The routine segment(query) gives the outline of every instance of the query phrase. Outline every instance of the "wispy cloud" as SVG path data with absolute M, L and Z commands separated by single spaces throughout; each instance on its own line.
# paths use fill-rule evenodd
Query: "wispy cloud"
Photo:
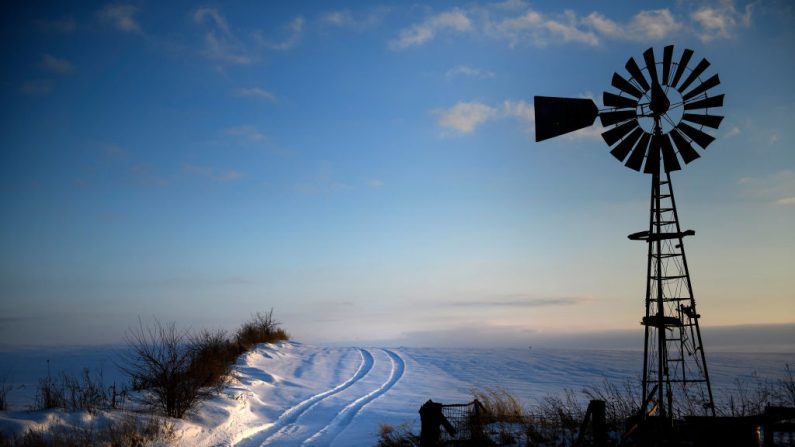
M 202 166 L 185 163 L 182 166 L 183 172 L 195 176 L 209 179 L 218 182 L 229 182 L 241 180 L 244 176 L 244 174 L 234 169 L 219 169 L 207 166 Z
M 599 38 L 590 30 L 582 29 L 576 14 L 572 11 L 566 11 L 554 17 L 550 17 L 534 10 L 530 9 L 519 15 L 486 22 L 485 27 L 487 34 L 498 39 L 507 40 L 510 46 L 514 46 L 522 44 L 528 44 L 536 46 L 545 46 L 552 42 L 576 42 L 594 46 L 599 44 Z
M 382 180 L 378 179 L 371 179 L 367 181 L 367 186 L 372 189 L 379 189 L 383 187 L 384 186 L 384 182 Z
M 462 101 L 447 109 L 439 109 L 433 112 L 439 116 L 437 123 L 441 127 L 454 130 L 461 133 L 471 133 L 480 125 L 498 116 L 498 109 L 479 102 L 464 102 Z
M 682 28 L 682 24 L 674 17 L 670 10 L 666 9 L 639 11 L 629 22 L 621 23 L 613 20 L 598 12 L 593 12 L 582 18 L 572 11 L 567 11 L 557 14 L 545 14 L 529 9 L 520 16 L 507 18 L 486 24 L 486 28 L 490 35 L 508 41 L 511 46 L 523 44 L 542 47 L 555 43 L 579 43 L 591 46 L 601 45 L 603 38 L 639 41 L 657 41 L 668 37 Z
M 483 79 L 488 78 L 492 78 L 495 76 L 493 72 L 475 67 L 473 67 L 466 65 L 457 65 L 456 67 L 452 68 L 445 73 L 445 77 L 449 79 L 457 77 L 469 77 Z
M 583 18 L 582 23 L 593 29 L 606 38 L 646 42 L 663 40 L 684 27 L 681 22 L 675 18 L 671 10 L 665 9 L 639 11 L 628 23 L 619 23 L 608 18 L 598 12 L 594 12 Z
M 473 29 L 472 22 L 465 12 L 457 8 L 430 17 L 419 23 L 411 26 L 400 31 L 397 37 L 388 43 L 391 50 L 399 50 L 414 46 L 422 45 L 433 39 L 441 31 L 450 30 L 460 32 L 466 32 Z
M 729 39 L 735 37 L 736 30 L 741 27 L 746 28 L 750 27 L 751 23 L 754 3 L 747 4 L 743 12 L 738 12 L 734 4 L 733 0 L 720 0 L 716 6 L 706 6 L 698 9 L 692 13 L 690 17 L 699 26 L 698 37 L 704 42 L 709 42 L 716 39 Z
M 70 75 L 76 73 L 76 68 L 72 63 L 65 59 L 61 59 L 46 53 L 42 55 L 39 67 L 44 70 L 61 75 Z
M 271 102 L 276 102 L 277 100 L 275 96 L 272 92 L 256 87 L 250 88 L 241 88 L 235 91 L 236 96 L 243 97 L 251 98 Z
M 70 33 L 76 30 L 77 24 L 73 17 L 63 17 L 65 18 L 50 20 L 35 20 L 33 23 L 38 30 L 44 32 L 49 32 Z
M 726 138 L 731 138 L 739 136 L 741 133 L 741 129 L 737 126 L 733 126 L 727 130 L 724 134 L 725 139 Z
M 111 25 L 124 32 L 135 33 L 139 33 L 143 31 L 134 17 L 138 11 L 137 7 L 127 4 L 109 4 L 96 13 L 101 22 Z
M 29 96 L 44 96 L 50 93 L 53 87 L 53 82 L 49 80 L 45 79 L 38 79 L 32 80 L 24 81 L 20 87 L 20 93 Z
M 285 30 L 286 36 L 281 40 L 273 40 L 265 37 L 261 31 L 258 31 L 253 34 L 255 38 L 263 47 L 274 50 L 288 50 L 296 46 L 300 41 L 305 25 L 305 21 L 303 17 L 299 16 L 294 19 L 287 25 Z
M 536 307 L 565 306 L 580 305 L 589 303 L 593 299 L 585 297 L 564 297 L 544 298 L 524 296 L 510 296 L 501 298 L 487 299 L 476 301 L 458 301 L 450 303 L 455 306 L 474 307 Z
M 354 15 L 349 9 L 345 9 L 327 12 L 320 17 L 320 22 L 328 26 L 350 29 L 361 31 L 378 26 L 383 20 L 389 11 L 389 9 L 384 7 L 379 7 L 374 9 L 362 16 Z
M 621 40 L 643 42 L 658 42 L 683 32 L 695 34 L 703 40 L 730 36 L 735 28 L 750 26 L 752 7 L 746 7 L 745 13 L 738 13 L 731 0 L 720 0 L 717 7 L 703 7 L 693 12 L 689 16 L 675 14 L 671 9 L 665 8 L 638 11 L 627 20 L 616 20 L 597 10 L 585 15 L 579 15 L 571 10 L 542 12 L 521 1 L 510 1 L 481 7 L 459 8 L 428 17 L 403 29 L 396 38 L 389 41 L 390 49 L 397 50 L 420 46 L 432 40 L 442 30 L 466 32 L 480 38 L 490 38 L 507 42 L 509 46 L 531 46 L 542 47 L 570 43 L 592 46 L 602 45 L 606 40 Z
M 518 119 L 525 127 L 529 131 L 534 131 L 535 119 L 535 113 L 533 105 L 523 100 L 514 101 L 512 100 L 505 100 L 503 104 L 503 111 L 504 115 Z
M 738 180 L 741 189 L 740 193 L 742 197 L 787 206 L 795 205 L 795 171 L 787 170 L 783 170 L 764 177 L 744 177 Z
M 230 34 L 229 26 L 226 20 L 216 9 L 204 7 L 201 7 L 196 10 L 193 15 L 194 22 L 198 24 L 202 24 L 208 21 L 215 25 L 219 29 L 226 34 Z
M 231 31 L 227 21 L 223 15 L 217 10 L 213 8 L 202 7 L 193 12 L 193 21 L 198 25 L 207 27 L 204 39 L 204 48 L 203 53 L 207 58 L 236 64 L 245 65 L 250 64 L 253 59 L 245 50 L 240 42 Z
M 265 136 L 254 126 L 250 125 L 242 125 L 225 129 L 224 133 L 227 135 L 239 138 L 245 140 L 253 142 L 264 140 Z
M 338 179 L 334 165 L 330 162 L 326 161 L 322 161 L 315 167 L 314 172 L 304 177 L 297 182 L 294 187 L 295 191 L 301 194 L 315 195 L 313 194 L 330 195 L 346 192 L 353 191 L 354 187 L 347 183 Z
M 535 119 L 533 105 L 523 100 L 505 100 L 500 106 L 493 106 L 478 102 L 459 102 L 447 109 L 438 109 L 434 111 L 438 118 L 437 124 L 441 127 L 465 134 L 474 132 L 480 125 L 492 120 L 508 118 L 517 119 L 527 131 L 533 131 Z
M 169 184 L 168 180 L 156 174 L 154 167 L 150 164 L 143 163 L 145 164 L 137 164 L 130 166 L 129 170 L 132 175 L 135 182 L 142 186 L 163 188 L 168 186 Z

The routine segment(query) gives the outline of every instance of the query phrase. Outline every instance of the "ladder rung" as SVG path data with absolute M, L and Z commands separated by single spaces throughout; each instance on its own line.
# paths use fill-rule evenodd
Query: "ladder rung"
M 651 276 L 650 279 L 654 279 L 655 280 L 660 279 L 664 281 L 667 280 L 679 279 L 686 278 L 686 275 L 679 275 L 675 276 L 665 276 L 659 277 L 655 276 Z
M 652 254 L 652 257 L 657 258 L 667 258 L 679 256 L 682 256 L 682 253 L 672 253 L 658 254 L 654 253 L 656 254 Z

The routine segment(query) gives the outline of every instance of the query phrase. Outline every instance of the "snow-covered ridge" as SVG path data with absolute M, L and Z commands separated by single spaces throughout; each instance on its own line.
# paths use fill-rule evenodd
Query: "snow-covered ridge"
M 636 380 L 643 353 L 632 351 L 521 349 L 337 348 L 307 345 L 294 342 L 261 345 L 240 357 L 234 367 L 236 377 L 219 396 L 201 404 L 197 410 L 176 424 L 179 446 L 371 446 L 376 444 L 379 424 L 399 425 L 406 422 L 419 429 L 418 407 L 428 399 L 449 403 L 470 401 L 473 390 L 501 386 L 528 404 L 549 394 L 560 393 L 565 387 L 577 391 L 606 379 L 614 381 Z M 708 357 L 713 383 L 718 393 L 733 386 L 735 379 L 775 379 L 783 376 L 785 363 L 791 362 L 792 354 L 738 354 L 716 353 Z M 29 426 L 44 428 L 51 425 L 79 423 L 88 416 L 77 414 L 14 411 L 0 414 L 0 429 L 17 431 Z M 0 352 L 0 361 L 28 374 L 25 392 L 31 392 L 39 376 L 24 364 L 26 359 L 52 358 L 53 371 L 64 369 L 70 358 L 87 359 L 73 354 L 64 358 L 39 353 L 31 358 L 19 353 Z M 96 360 L 105 367 L 105 380 L 120 379 L 111 368 L 113 362 Z M 72 365 L 72 371 L 90 365 Z M 23 408 L 17 400 L 16 410 Z

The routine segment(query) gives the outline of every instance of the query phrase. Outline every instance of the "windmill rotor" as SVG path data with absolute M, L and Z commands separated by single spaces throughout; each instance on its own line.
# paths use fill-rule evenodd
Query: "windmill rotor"
M 686 48 L 676 59 L 673 44 L 663 48 L 662 60 L 658 60 L 652 47 L 646 50 L 640 63 L 633 57 L 629 58 L 624 67 L 628 76 L 615 72 L 610 80 L 614 91 L 605 91 L 602 97 L 603 109 L 599 110 L 593 100 L 585 99 L 536 96 L 534 103 L 536 118 L 536 141 L 541 141 L 592 125 L 597 116 L 605 130 L 602 135 L 613 156 L 631 169 L 657 175 L 661 167 L 666 173 L 678 170 L 701 156 L 695 145 L 704 151 L 714 139 L 705 129 L 718 129 L 724 117 L 714 113 L 723 106 L 724 95 L 711 92 L 720 84 L 719 74 L 705 75 L 711 64 L 705 57 L 692 66 L 694 51 Z

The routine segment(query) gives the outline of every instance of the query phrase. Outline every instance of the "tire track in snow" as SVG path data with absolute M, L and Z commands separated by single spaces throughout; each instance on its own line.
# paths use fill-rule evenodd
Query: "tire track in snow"
M 246 439 L 240 440 L 247 445 L 256 445 L 265 446 L 268 442 L 269 438 L 278 431 L 293 423 L 303 414 L 317 403 L 350 387 L 367 375 L 374 365 L 374 360 L 372 354 L 365 349 L 360 348 L 359 351 L 362 358 L 362 362 L 357 370 L 351 378 L 339 385 L 318 394 L 312 396 L 284 411 L 275 422 L 261 430 L 254 433 L 248 433 Z
M 331 445 L 334 441 L 351 423 L 356 415 L 367 405 L 374 400 L 386 393 L 395 386 L 402 377 L 405 371 L 405 362 L 398 354 L 390 350 L 382 349 L 390 358 L 392 366 L 389 379 L 377 389 L 365 395 L 360 397 L 342 409 L 334 419 L 326 426 L 304 441 L 301 445 L 306 446 L 316 445 L 321 446 Z

